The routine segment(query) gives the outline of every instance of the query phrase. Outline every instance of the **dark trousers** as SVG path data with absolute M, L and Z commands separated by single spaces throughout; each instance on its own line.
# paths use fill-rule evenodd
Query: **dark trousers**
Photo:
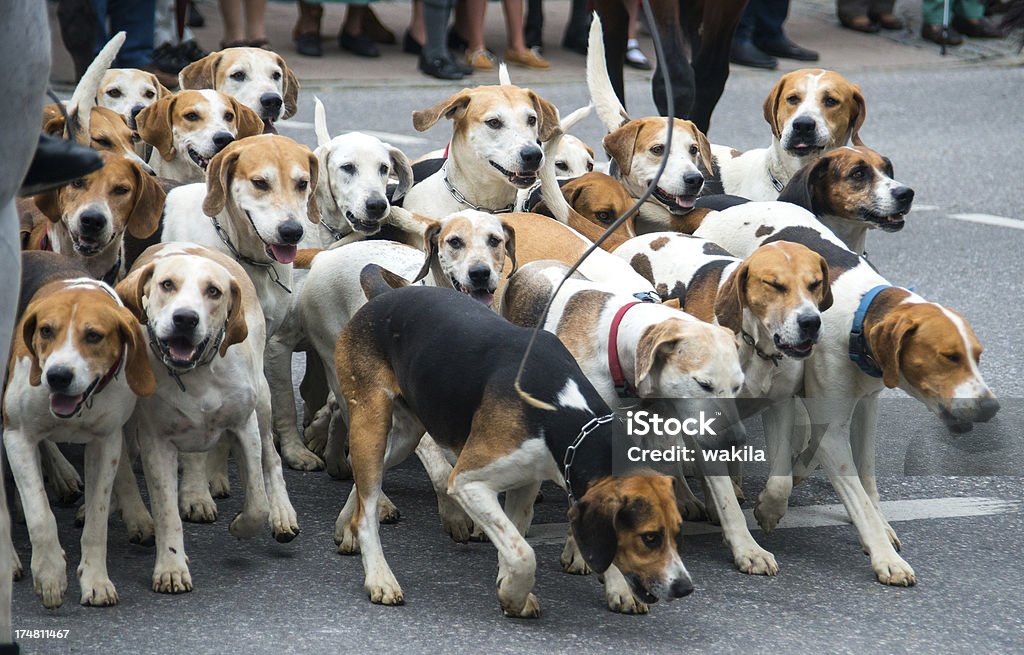
M 783 25 L 788 15 L 790 0 L 750 0 L 735 31 L 734 42 L 738 43 L 747 42 L 761 43 L 779 40 L 784 38 Z

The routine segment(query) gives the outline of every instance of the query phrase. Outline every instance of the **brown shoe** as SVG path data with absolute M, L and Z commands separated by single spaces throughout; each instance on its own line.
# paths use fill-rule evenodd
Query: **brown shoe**
M 879 25 L 881 29 L 893 31 L 903 30 L 905 24 L 896 15 L 889 13 L 882 13 L 880 14 L 869 14 L 869 19 Z
M 151 64 L 140 69 L 153 74 L 163 86 L 172 91 L 177 89 L 179 85 L 177 76 L 164 71 Z
M 494 55 L 485 49 L 482 49 L 471 52 L 467 51 L 465 58 L 467 64 L 477 70 L 489 71 L 495 69 L 495 60 Z
M 533 49 L 527 49 L 521 52 L 514 52 L 510 50 L 505 50 L 504 59 L 506 62 L 516 64 L 528 68 L 539 70 L 545 70 L 550 68 L 550 63 L 542 57 Z
M 1001 38 L 1005 35 L 996 25 L 984 18 L 976 19 L 965 19 L 961 17 L 957 17 L 953 19 L 952 24 L 960 33 L 969 37 L 982 39 Z
M 942 33 L 942 26 L 937 24 L 926 24 L 922 26 L 921 35 L 923 39 L 941 45 L 943 44 Z M 957 46 L 962 44 L 963 40 L 959 32 L 950 26 L 946 41 L 946 45 L 951 46 Z
M 866 15 L 862 15 L 845 18 L 840 17 L 840 22 L 843 27 L 855 31 L 866 33 L 877 33 L 879 30 L 879 25 L 874 22 Z

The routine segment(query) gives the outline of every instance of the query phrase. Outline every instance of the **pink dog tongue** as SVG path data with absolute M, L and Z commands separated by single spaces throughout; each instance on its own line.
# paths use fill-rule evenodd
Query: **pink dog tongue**
M 55 414 L 61 416 L 66 416 L 72 414 L 76 409 L 83 396 L 82 394 L 72 396 L 56 393 L 50 394 L 51 411 Z
M 296 256 L 297 247 L 293 245 L 281 245 L 273 244 L 269 246 L 274 259 L 280 263 L 285 264 L 289 264 L 293 262 Z
M 195 351 L 194 346 L 184 341 L 179 341 L 175 340 L 168 343 L 168 350 L 174 359 L 184 362 L 190 361 Z

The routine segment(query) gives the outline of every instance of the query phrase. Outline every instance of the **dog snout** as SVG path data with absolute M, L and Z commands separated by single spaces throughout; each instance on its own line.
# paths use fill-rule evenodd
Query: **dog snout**
M 212 138 L 213 144 L 218 152 L 234 141 L 235 137 L 230 133 L 225 131 L 215 133 Z
M 699 192 L 704 183 L 704 176 L 699 172 L 688 172 L 683 177 L 684 187 L 687 195 L 694 194 Z
M 281 96 L 276 93 L 263 93 L 259 99 L 264 116 L 268 116 L 272 118 L 277 118 L 283 103 Z
M 490 267 L 482 264 L 478 264 L 469 268 L 468 275 L 473 285 L 479 288 L 483 288 L 489 285 L 491 273 Z
M 676 579 L 670 586 L 669 591 L 671 598 L 682 598 L 688 596 L 695 590 L 692 582 L 688 577 Z
M 813 135 L 816 129 L 816 122 L 813 118 L 806 116 L 799 116 L 792 121 L 792 129 L 794 134 L 803 135 Z
M 287 220 L 278 227 L 278 234 L 283 244 L 290 245 L 296 244 L 302 239 L 304 232 L 303 228 L 296 220 Z
M 74 379 L 74 371 L 69 367 L 60 365 L 51 367 L 46 374 L 47 383 L 51 390 L 56 391 L 63 391 L 68 389 L 71 385 Z
M 540 167 L 543 157 L 543 152 L 538 146 L 530 145 L 520 149 L 520 159 L 524 168 L 531 171 L 536 171 Z
M 807 339 L 817 339 L 821 325 L 821 318 L 819 314 L 815 313 L 807 313 L 801 315 L 796 319 L 802 336 Z
M 107 219 L 105 215 L 98 211 L 85 211 L 79 216 L 79 220 L 81 232 L 89 234 L 95 234 L 102 231 L 106 227 Z
M 136 103 L 130 110 L 130 116 L 133 120 L 136 118 L 137 114 L 141 112 L 145 107 L 145 106 L 140 103 Z
M 365 210 L 368 217 L 377 220 L 383 218 L 388 209 L 388 201 L 384 198 L 379 196 L 368 199 L 365 204 Z
M 172 323 L 176 332 L 179 333 L 191 334 L 195 329 L 199 322 L 199 316 L 196 311 L 188 309 L 178 309 L 173 312 L 172 317 Z
M 1000 408 L 1000 404 L 994 396 L 988 396 L 980 400 L 978 407 L 976 422 L 986 422 L 993 418 L 998 412 Z
M 899 186 L 891 190 L 891 194 L 894 200 L 899 203 L 901 207 L 909 207 L 913 201 L 915 193 L 910 187 L 904 186 Z

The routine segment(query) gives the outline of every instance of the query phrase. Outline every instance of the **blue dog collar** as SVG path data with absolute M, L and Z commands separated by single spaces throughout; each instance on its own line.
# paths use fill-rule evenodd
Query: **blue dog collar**
M 882 371 L 871 355 L 870 348 L 863 332 L 864 321 L 872 303 L 879 293 L 886 289 L 891 288 L 891 285 L 886 284 L 874 287 L 864 294 L 855 312 L 850 334 L 848 356 L 865 374 L 875 378 L 882 378 Z

